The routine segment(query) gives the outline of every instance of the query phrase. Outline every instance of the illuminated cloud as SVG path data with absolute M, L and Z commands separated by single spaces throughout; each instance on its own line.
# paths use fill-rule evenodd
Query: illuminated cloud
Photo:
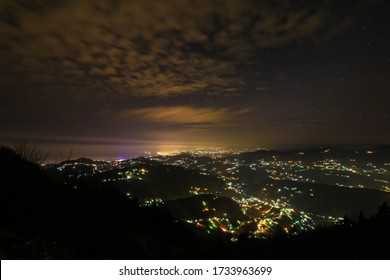
M 0 67 L 7 70 L 0 78 L 4 82 L 11 82 L 18 79 L 39 83 L 53 81 L 72 92 L 82 87 L 87 90 L 82 94 L 106 97 L 109 92 L 111 98 L 128 95 L 141 97 L 148 96 L 173 96 L 193 94 L 217 94 L 234 93 L 245 87 L 245 81 L 238 73 L 236 61 L 254 54 L 260 49 L 273 47 L 309 37 L 318 31 L 325 32 L 341 24 L 333 22 L 325 12 L 328 4 L 295 5 L 286 1 L 275 2 L 261 1 L 183 1 L 179 0 L 161 1 L 122 1 L 96 0 L 80 1 L 76 0 L 60 1 L 21 1 L 7 0 L 0 5 L 0 27 Z
M 227 108 L 197 108 L 189 106 L 173 106 L 171 107 L 156 107 L 127 110 L 123 111 L 118 114 L 122 119 L 134 119 L 141 120 L 145 122 L 173 125 L 197 126 L 206 127 L 223 126 L 237 118 L 250 112 L 250 109 L 244 109 L 233 111 Z

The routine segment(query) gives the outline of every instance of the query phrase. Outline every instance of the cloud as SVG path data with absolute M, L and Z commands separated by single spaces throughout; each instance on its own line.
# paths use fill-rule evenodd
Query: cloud
M 64 0 L 42 1 L 30 0 L 22 1 L 6 0 L 0 6 L 0 62 L 1 74 L 0 81 L 11 83 L 16 80 L 38 82 L 44 84 L 53 81 L 61 81 L 49 86 L 64 88 L 69 92 L 79 91 L 95 98 L 113 98 L 127 96 L 145 97 L 150 96 L 171 97 L 193 94 L 221 94 L 238 92 L 246 86 L 236 62 L 257 56 L 259 50 L 279 46 L 310 37 L 316 34 L 324 34 L 329 30 L 334 30 L 341 24 L 326 13 L 332 1 L 320 4 L 316 2 L 308 5 L 302 5 L 302 1 L 293 2 L 281 1 L 183 1 L 179 0 L 155 1 Z
M 163 106 L 159 107 L 151 107 L 147 108 L 123 110 L 116 114 L 122 119 L 129 120 L 135 119 L 147 123 L 155 123 L 161 125 L 175 125 L 197 127 L 210 127 L 223 126 L 234 121 L 236 119 L 242 117 L 251 111 L 249 108 L 246 108 L 234 111 L 227 108 L 216 108 L 212 107 L 200 108 L 188 106 L 174 106 L 168 107 Z

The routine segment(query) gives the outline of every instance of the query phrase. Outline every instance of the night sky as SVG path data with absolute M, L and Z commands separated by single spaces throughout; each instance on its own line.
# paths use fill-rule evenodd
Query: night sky
M 267 148 L 281 148 L 323 145 L 390 144 L 390 138 L 390 15 L 390 1 L 234 1 L 190 1 L 60 0 L 0 0 L 0 143 L 9 144 L 23 137 L 51 152 L 66 151 L 73 147 L 76 155 L 94 157 L 115 157 L 133 155 L 142 149 L 154 151 L 182 146 L 257 146 Z

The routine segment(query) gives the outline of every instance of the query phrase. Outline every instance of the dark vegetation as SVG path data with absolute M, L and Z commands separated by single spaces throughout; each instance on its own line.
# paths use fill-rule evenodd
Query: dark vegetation
M 88 178 L 88 183 L 95 185 L 101 185 L 102 179 L 115 178 L 119 178 L 118 172 L 125 173 L 135 167 L 138 169 L 145 168 L 148 170 L 147 176 L 144 176 L 143 180 L 138 180 L 136 177 L 126 181 L 111 183 L 105 183 L 104 186 L 114 188 L 124 193 L 129 192 L 135 195 L 141 200 L 154 197 L 159 197 L 163 199 L 178 199 L 187 197 L 191 187 L 198 186 L 208 186 L 209 190 L 215 192 L 221 190 L 223 190 L 224 182 L 216 177 L 202 175 L 192 170 L 187 170 L 181 167 L 173 166 L 155 165 L 156 163 L 151 164 L 145 163 L 141 163 L 128 168 L 109 171 L 96 175 L 91 178 Z
M 305 183 L 286 181 L 272 181 L 273 188 L 267 188 L 266 192 L 258 188 L 254 194 L 259 197 L 267 197 L 275 200 L 281 196 L 289 197 L 289 203 L 297 209 L 312 213 L 319 213 L 326 216 L 337 216 L 341 217 L 345 214 L 358 217 L 360 210 L 369 215 L 375 214 L 378 206 L 385 201 L 390 201 L 390 193 L 371 189 L 361 189 L 340 187 L 332 185 L 328 185 L 311 183 Z M 289 186 L 288 190 L 283 187 Z
M 235 220 L 242 220 L 246 218 L 242 212 L 238 204 L 231 199 L 226 197 L 217 196 L 209 194 L 203 194 L 201 195 L 197 195 L 184 198 L 181 199 L 169 200 L 165 202 L 166 207 L 170 209 L 174 217 L 185 219 L 190 219 L 209 218 L 214 216 L 221 217 L 225 216 L 227 218 Z M 201 203 L 202 201 L 207 203 L 209 209 L 215 211 L 202 211 L 204 210 Z
M 25 159 L 9 148 L 4 147 L 0 149 L 0 259 L 215 259 L 379 259 L 390 259 L 390 208 L 385 204 L 381 205 L 376 215 L 364 217 L 363 212 L 357 221 L 352 221 L 346 216 L 343 224 L 329 227 L 321 227 L 313 231 L 302 233 L 296 236 L 287 236 L 281 231 L 263 240 L 247 238 L 245 234 L 239 237 L 237 242 L 231 243 L 229 235 L 218 233 L 209 234 L 186 223 L 176 221 L 168 210 L 157 207 L 140 207 L 136 198 L 132 199 L 114 189 L 88 183 L 81 184 L 76 188 L 50 176 L 37 165 Z

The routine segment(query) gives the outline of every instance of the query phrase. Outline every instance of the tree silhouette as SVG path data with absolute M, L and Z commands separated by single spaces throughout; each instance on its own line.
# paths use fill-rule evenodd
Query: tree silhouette
M 346 226 L 350 226 L 352 224 L 350 219 L 346 213 L 343 218 L 343 225 Z
M 386 202 L 382 202 L 384 203 L 379 207 L 378 212 L 378 217 L 385 218 L 390 218 L 390 208 L 387 204 Z
M 59 151 L 61 162 L 67 161 L 71 160 L 73 153 L 73 147 L 72 147 L 69 152 L 68 154 L 63 154 L 61 150 Z
M 13 143 L 13 148 L 16 153 L 24 159 L 28 161 L 33 162 L 40 165 L 45 161 L 49 154 L 49 152 L 46 153 L 39 149 L 38 146 L 33 144 L 26 139 L 22 139 Z

